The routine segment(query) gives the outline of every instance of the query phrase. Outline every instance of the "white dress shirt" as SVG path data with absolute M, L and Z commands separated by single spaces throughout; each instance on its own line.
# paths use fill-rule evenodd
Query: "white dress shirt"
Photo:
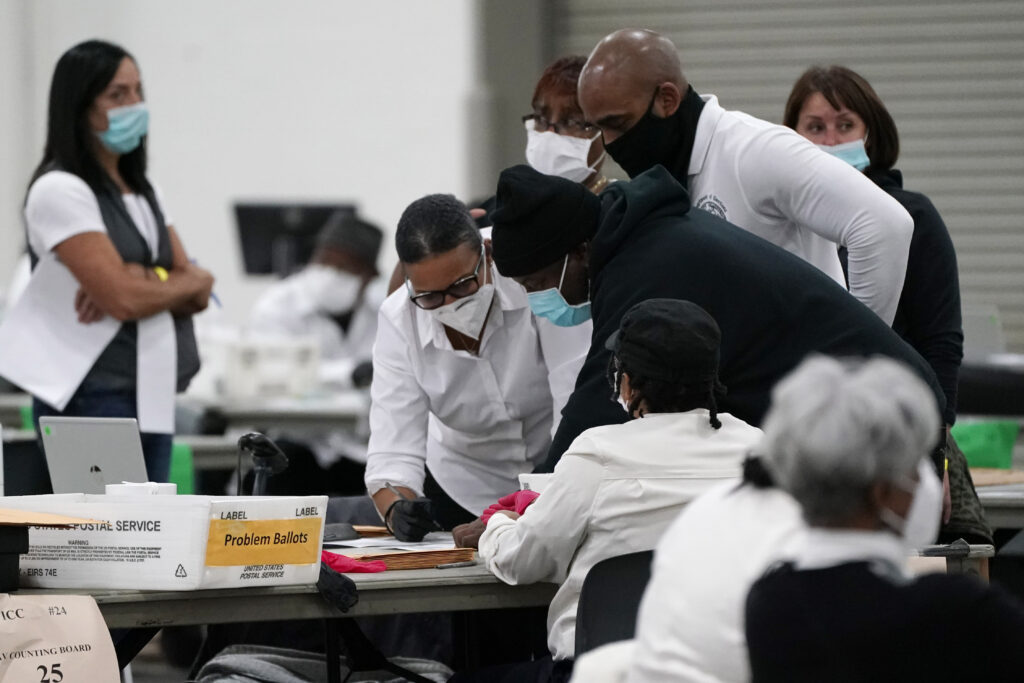
M 374 377 L 371 387 L 370 434 L 365 482 L 371 495 L 388 484 L 408 487 L 422 495 L 426 467 L 448 495 L 464 509 L 478 515 L 499 497 L 518 489 L 518 474 L 531 471 L 546 455 L 551 437 L 589 348 L 592 323 L 565 328 L 539 323 L 529 308 L 525 290 L 513 280 L 501 276 L 491 267 L 495 293 L 478 355 L 453 348 L 441 324 L 428 312 L 413 305 L 404 287 L 393 293 L 381 307 L 373 355 Z
M 493 573 L 508 584 L 554 582 L 562 584 L 548 608 L 548 646 L 556 661 L 574 657 L 577 603 L 584 578 L 594 564 L 610 557 L 654 548 L 662 534 L 686 503 L 724 479 L 737 480 L 743 456 L 760 440 L 761 431 L 728 414 L 719 415 L 723 427 L 717 430 L 710 426 L 707 409 L 700 409 L 682 413 L 653 414 L 622 424 L 591 428 L 577 437 L 557 465 L 543 493 L 517 521 L 499 513 L 491 517 L 479 543 L 479 555 Z
M 800 546 L 805 529 L 798 504 L 787 494 L 777 489 L 758 489 L 749 484 L 738 487 L 734 482 L 717 487 L 690 504 L 670 527 L 656 548 L 651 580 L 645 592 L 638 617 L 634 653 L 627 680 L 632 682 L 677 681 L 691 683 L 737 683 L 750 681 L 743 615 L 750 587 L 776 559 L 792 556 L 793 549 Z
M 692 203 L 803 258 L 846 287 L 835 245 L 847 246 L 850 293 L 892 325 L 903 284 L 914 222 L 905 208 L 850 165 L 822 151 L 794 131 L 738 112 L 722 109 L 715 96 L 703 96 L 705 104 L 698 121 L 695 140 L 688 170 L 688 183 Z

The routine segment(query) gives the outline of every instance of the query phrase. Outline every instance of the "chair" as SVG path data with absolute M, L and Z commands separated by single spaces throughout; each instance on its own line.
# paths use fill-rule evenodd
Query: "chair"
M 575 658 L 594 648 L 616 641 L 632 639 L 635 635 L 636 619 L 643 594 L 650 577 L 653 551 L 649 550 L 609 558 L 594 565 L 588 573 L 582 586 L 577 609 L 575 644 Z

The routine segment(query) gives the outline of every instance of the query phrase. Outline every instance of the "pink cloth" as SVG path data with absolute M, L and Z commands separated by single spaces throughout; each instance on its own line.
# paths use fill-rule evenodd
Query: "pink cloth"
M 321 560 L 331 568 L 340 573 L 374 573 L 386 570 L 386 564 L 382 561 L 362 561 L 343 555 L 324 550 L 321 555 Z
M 490 505 L 481 515 L 481 520 L 486 524 L 494 513 L 504 510 L 513 511 L 520 515 L 529 507 L 540 494 L 536 492 L 528 490 L 520 490 L 499 499 L 497 503 Z

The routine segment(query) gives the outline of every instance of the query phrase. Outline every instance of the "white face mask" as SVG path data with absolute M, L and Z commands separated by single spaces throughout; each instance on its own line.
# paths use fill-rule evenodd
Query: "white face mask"
M 919 482 L 915 484 L 906 477 L 895 484 L 914 496 L 905 519 L 885 507 L 879 513 L 881 521 L 899 535 L 904 546 L 908 551 L 916 550 L 933 543 L 936 539 L 939 531 L 942 506 L 942 486 L 928 458 L 923 458 L 918 465 Z
M 551 131 L 540 132 L 535 129 L 533 121 L 526 121 L 527 138 L 526 157 L 529 165 L 539 172 L 548 175 L 558 176 L 574 182 L 582 182 L 590 176 L 604 157 L 604 152 L 591 167 L 586 163 L 593 143 L 600 134 L 590 139 L 561 135 Z
M 333 315 L 341 314 L 350 310 L 354 307 L 362 287 L 362 279 L 351 273 L 323 264 L 311 264 L 302 271 L 303 282 L 305 291 L 313 302 L 317 310 Z
M 622 397 L 621 380 L 621 372 L 616 370 L 615 385 L 621 387 L 616 398 L 618 403 L 627 414 L 632 418 L 632 411 L 630 410 L 629 403 Z
M 487 283 L 489 264 L 483 263 L 485 283 L 474 294 L 458 299 L 449 304 L 428 311 L 438 322 L 459 332 L 473 339 L 479 339 L 490 309 L 494 294 L 494 283 Z

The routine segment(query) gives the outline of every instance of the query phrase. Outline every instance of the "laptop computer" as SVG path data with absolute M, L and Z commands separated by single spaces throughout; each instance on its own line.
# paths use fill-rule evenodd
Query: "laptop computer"
M 132 418 L 48 417 L 42 417 L 39 421 L 46 460 L 54 493 L 80 493 L 103 494 L 107 483 L 146 482 L 148 479 L 137 420 Z

